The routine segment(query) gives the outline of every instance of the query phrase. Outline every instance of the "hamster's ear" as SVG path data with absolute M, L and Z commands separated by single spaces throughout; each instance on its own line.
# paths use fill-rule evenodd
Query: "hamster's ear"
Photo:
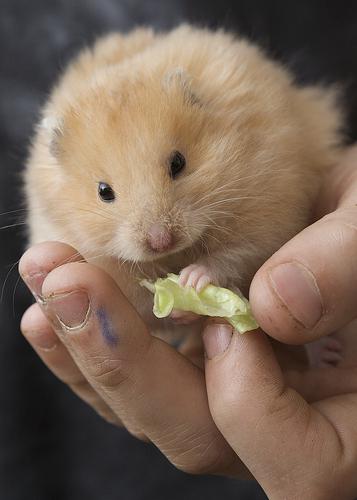
M 165 90 L 168 91 L 173 88 L 178 88 L 182 90 L 185 100 L 189 105 L 196 105 L 201 106 L 202 104 L 196 94 L 192 89 L 192 84 L 191 86 L 192 79 L 188 73 L 182 68 L 177 67 L 168 72 L 164 75 L 162 83 Z
M 46 133 L 48 140 L 48 144 L 49 150 L 51 154 L 54 158 L 58 159 L 60 152 L 60 145 L 59 147 L 60 140 L 63 136 L 63 120 L 55 117 L 44 117 L 40 123 L 40 128 L 46 131 Z

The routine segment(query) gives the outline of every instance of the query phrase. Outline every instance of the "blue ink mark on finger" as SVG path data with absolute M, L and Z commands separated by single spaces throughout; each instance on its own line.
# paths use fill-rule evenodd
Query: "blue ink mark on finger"
M 115 347 L 118 343 L 118 339 L 115 331 L 111 321 L 103 307 L 100 307 L 96 313 L 100 327 L 102 335 L 107 344 L 111 347 Z

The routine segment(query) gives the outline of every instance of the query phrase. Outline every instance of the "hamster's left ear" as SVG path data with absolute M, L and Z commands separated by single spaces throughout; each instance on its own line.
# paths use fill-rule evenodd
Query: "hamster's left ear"
M 59 143 L 63 135 L 63 120 L 53 117 L 44 117 L 40 123 L 39 127 L 47 132 L 49 150 L 51 154 L 54 158 L 58 158 L 60 154 L 60 150 Z
M 163 87 L 167 92 L 172 88 L 178 88 L 182 90 L 185 101 L 190 105 L 196 105 L 201 106 L 202 104 L 196 93 L 192 90 L 192 79 L 188 73 L 182 68 L 174 68 L 174 69 L 165 74 L 162 81 Z

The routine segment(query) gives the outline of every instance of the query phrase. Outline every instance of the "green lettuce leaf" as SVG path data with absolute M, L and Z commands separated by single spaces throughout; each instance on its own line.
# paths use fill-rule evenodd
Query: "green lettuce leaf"
M 145 287 L 154 294 L 154 301 L 153 312 L 156 317 L 161 318 L 168 317 L 173 309 L 193 312 L 203 316 L 221 317 L 227 320 L 238 332 L 243 333 L 257 329 L 258 325 L 253 316 L 251 310 L 248 300 L 239 296 L 230 290 L 212 285 L 208 285 L 201 292 L 197 293 L 195 289 L 191 287 L 182 287 L 179 283 L 179 276 L 174 274 L 168 274 L 166 278 L 160 278 L 153 282 L 146 280 L 141 280 L 141 285 Z

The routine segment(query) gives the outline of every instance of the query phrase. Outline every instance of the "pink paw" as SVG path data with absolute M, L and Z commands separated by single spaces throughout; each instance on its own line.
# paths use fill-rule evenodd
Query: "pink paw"
M 198 292 L 202 291 L 208 284 L 215 284 L 216 278 L 213 272 L 207 267 L 203 265 L 193 264 L 183 269 L 180 273 L 180 277 L 179 282 L 181 286 L 193 287 Z
M 174 322 L 175 323 L 179 325 L 185 325 L 190 324 L 196 321 L 201 318 L 201 316 L 192 312 L 173 309 L 170 315 L 169 316 Z
M 335 366 L 343 360 L 342 351 L 342 345 L 339 340 L 331 336 L 327 336 L 311 343 L 306 346 L 308 354 L 309 359 L 312 366 L 321 367 L 328 367 Z

